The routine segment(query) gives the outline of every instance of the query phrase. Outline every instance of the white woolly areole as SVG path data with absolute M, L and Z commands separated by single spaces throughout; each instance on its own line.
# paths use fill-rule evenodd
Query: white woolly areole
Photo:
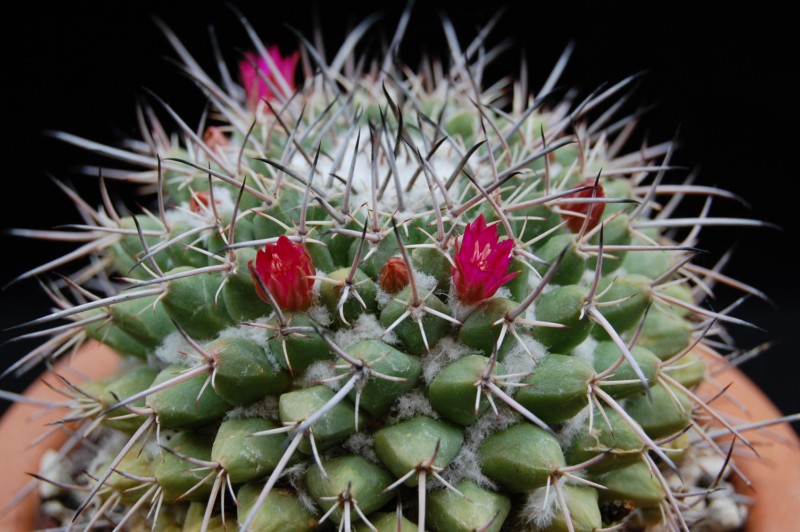
M 522 343 L 512 336 L 510 340 L 513 346 L 503 359 L 502 363 L 507 374 L 528 373 L 532 372 L 537 362 L 547 354 L 546 348 L 540 343 L 527 334 L 518 334 Z M 525 377 L 519 377 L 509 380 L 515 383 Z M 506 392 L 511 394 L 517 388 L 511 387 Z
M 49 449 L 43 454 L 39 462 L 39 466 L 38 470 L 41 476 L 57 483 L 62 483 L 67 484 L 72 483 L 72 478 L 68 472 L 71 462 L 68 458 L 61 457 L 55 450 Z M 41 482 L 39 485 L 39 492 L 42 499 L 45 500 L 53 498 L 59 495 L 65 491 L 59 486 L 53 483 L 47 482 Z
M 540 529 L 548 527 L 552 522 L 558 510 L 558 506 L 556 498 L 555 488 L 551 485 L 538 488 L 528 495 L 522 510 L 521 515 L 526 522 L 534 524 L 535 528 Z M 562 486 L 565 484 L 566 478 L 563 477 L 557 480 Z M 568 499 L 568 492 L 564 492 L 566 498 Z
M 273 419 L 278 419 L 278 398 L 274 396 L 266 396 L 265 398 L 257 402 L 248 405 L 233 408 L 227 412 L 224 418 L 225 420 L 234 419 L 248 419 L 252 418 Z
M 725 532 L 731 530 L 738 530 L 743 526 L 747 516 L 747 509 L 745 505 L 739 503 L 735 500 L 736 495 L 732 488 L 718 492 L 710 494 L 710 500 L 707 506 L 707 513 L 703 516 L 702 527 L 697 529 L 703 532 Z
M 505 298 L 510 299 L 512 298 L 512 294 L 510 290 L 507 286 L 501 286 L 495 293 L 493 297 Z
M 323 278 L 327 277 L 328 273 L 323 271 L 319 269 L 316 269 L 316 272 L 313 285 L 312 286 L 312 294 L 314 301 L 319 301 L 320 297 L 320 293 L 322 281 L 322 277 Z
M 485 439 L 495 432 L 506 428 L 518 422 L 521 418 L 517 413 L 503 405 L 498 405 L 498 416 L 491 409 L 486 411 L 476 422 L 466 428 L 464 433 L 465 439 L 455 458 L 451 462 L 442 476 L 453 485 L 465 479 L 472 480 L 482 487 L 490 489 L 497 489 L 496 485 L 482 473 L 480 455 L 478 449 Z
M 219 333 L 218 338 L 223 339 L 246 339 L 254 342 L 264 349 L 266 357 L 268 361 L 276 371 L 281 371 L 282 369 L 269 344 L 270 331 L 265 328 L 267 322 L 267 318 L 259 318 L 257 320 L 237 326 L 228 327 Z
M 434 410 L 429 401 L 420 389 L 414 389 L 397 399 L 393 405 L 391 410 L 391 414 L 387 420 L 389 424 L 393 424 L 403 420 L 421 415 L 424 415 L 436 419 L 440 418 L 438 413 Z
M 374 438 L 370 434 L 363 432 L 356 432 L 347 439 L 343 444 L 344 448 L 355 455 L 361 456 L 373 463 L 380 464 L 380 462 L 374 450 Z
M 218 334 L 218 338 L 227 339 L 245 339 L 250 340 L 269 350 L 269 344 L 268 342 L 271 332 L 265 328 L 267 323 L 267 318 L 259 318 L 259 319 L 236 326 L 232 326 L 224 329 Z
M 423 356 L 421 361 L 423 368 L 423 378 L 428 385 L 443 368 L 462 357 L 471 354 L 477 354 L 476 350 L 470 348 L 451 337 L 444 337 L 435 345 L 431 351 Z
M 583 360 L 593 366 L 594 364 L 595 353 L 598 343 L 590 334 L 582 343 L 575 347 L 572 353 L 573 357 Z
M 97 449 L 87 469 L 91 473 L 96 475 L 100 472 L 104 471 L 110 462 L 116 457 L 119 452 L 128 441 L 129 436 L 117 431 L 106 431 L 99 443 L 98 441 Z
M 424 184 L 424 176 L 419 176 L 416 184 L 409 192 L 405 192 L 406 187 L 418 169 L 420 162 L 407 150 L 401 150 L 396 159 L 397 172 L 378 201 L 378 209 L 387 212 L 394 212 L 398 207 L 397 181 L 403 191 L 403 200 L 408 211 L 399 211 L 394 214 L 399 224 L 414 216 L 426 206 L 431 206 L 430 190 Z M 359 153 L 355 154 L 356 158 L 352 182 L 353 192 L 349 203 L 354 206 L 364 204 L 372 206 L 372 159 L 369 153 L 369 145 L 370 131 L 365 124 L 361 129 L 361 139 Z M 437 176 L 444 179 L 451 174 L 462 157 L 451 144 L 447 142 L 437 150 L 436 155 L 429 162 Z M 356 144 L 357 130 L 352 135 L 346 138 L 345 154 L 339 168 L 334 168 L 332 158 L 320 158 L 317 163 L 317 170 L 320 175 L 327 175 L 331 172 L 338 173 L 350 168 Z M 295 153 L 288 165 L 303 175 L 308 175 L 310 168 L 309 163 L 301 153 Z M 388 158 L 382 156 L 377 158 L 379 186 L 391 168 Z M 417 133 L 410 129 L 406 129 L 416 142 L 421 143 Z M 330 147 L 330 153 L 338 153 L 342 144 Z M 385 146 L 386 138 L 379 132 L 381 145 Z
M 283 478 L 285 478 L 293 488 L 293 492 L 297 497 L 301 504 L 313 515 L 318 514 L 319 510 L 314 500 L 308 492 L 304 483 L 305 474 L 307 469 L 305 462 L 300 462 L 284 470 Z
M 419 292 L 421 297 L 430 292 L 434 290 L 438 284 L 435 278 L 431 275 L 429 275 L 412 268 L 413 275 Z
M 364 340 L 372 339 L 381 340 L 387 343 L 396 344 L 398 340 L 396 336 L 392 333 L 384 335 L 385 329 L 374 315 L 366 313 L 360 315 L 351 328 L 347 329 L 341 329 L 334 334 L 334 342 L 344 350 L 355 344 Z
M 482 472 L 480 456 L 476 446 L 468 445 L 462 445 L 458 453 L 448 465 L 442 475 L 448 483 L 454 485 L 466 479 L 474 481 L 480 486 L 487 489 L 497 490 L 497 486 L 486 476 Z M 433 479 L 428 487 L 429 492 L 434 487 L 438 487 L 439 482 Z
M 323 384 L 334 390 L 340 389 L 342 384 L 346 379 L 336 380 L 327 380 L 336 376 L 336 372 L 331 361 L 317 361 L 310 365 L 301 377 L 295 380 L 295 388 L 306 388 L 318 385 Z
M 190 367 L 198 366 L 204 363 L 201 356 L 184 338 L 178 331 L 168 334 L 154 352 L 155 360 L 147 359 L 150 364 L 154 363 L 157 368 L 162 369 L 170 365 L 178 365 Z
M 328 326 L 333 322 L 327 308 L 323 305 L 316 305 L 311 307 L 306 311 L 309 317 L 324 327 Z
M 480 303 L 470 305 L 464 304 L 459 300 L 455 290 L 455 284 L 451 282 L 451 284 L 447 299 L 447 305 L 452 316 L 456 319 L 462 322 L 465 320 Z
M 586 424 L 590 411 L 593 406 L 590 404 L 585 407 L 572 418 L 563 424 L 561 429 L 558 434 L 558 438 L 561 444 L 562 448 L 567 448 L 583 428 Z M 597 422 L 603 423 L 603 419 L 595 419 L 595 427 Z
M 382 309 L 393 299 L 394 295 L 384 291 L 381 287 L 379 283 L 376 285 L 377 289 L 376 298 L 377 304 L 379 309 Z

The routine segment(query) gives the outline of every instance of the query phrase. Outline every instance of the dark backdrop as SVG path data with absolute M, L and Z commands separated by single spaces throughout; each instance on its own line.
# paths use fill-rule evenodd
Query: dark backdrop
M 797 264 L 798 159 L 796 57 L 787 51 L 792 37 L 791 17 L 769 2 L 760 2 L 750 11 L 702 11 L 668 2 L 657 12 L 643 8 L 644 3 L 597 7 L 575 2 L 512 2 L 491 42 L 510 37 L 516 45 L 488 76 L 516 73 L 521 48 L 527 50 L 532 88 L 540 86 L 565 45 L 572 39 L 578 45 L 563 80 L 587 93 L 603 82 L 615 82 L 630 74 L 646 69 L 637 102 L 658 104 L 645 121 L 643 132 L 653 143 L 670 139 L 679 124 L 683 146 L 677 159 L 686 165 L 701 164 L 701 183 L 721 185 L 749 199 L 753 209 L 717 202 L 712 213 L 761 218 L 784 227 L 782 231 L 747 229 L 704 230 L 702 246 L 712 252 L 704 261 L 708 266 L 735 242 L 738 246 L 727 273 L 764 290 L 775 300 L 776 308 L 755 299 L 744 303 L 737 315 L 768 330 L 767 334 L 742 328 L 730 329 L 742 346 L 753 346 L 772 338 L 777 344 L 767 353 L 743 366 L 785 412 L 799 412 L 797 341 L 800 287 Z M 79 218 L 46 176 L 48 172 L 70 181 L 95 204 L 98 199 L 95 180 L 74 175 L 74 166 L 94 161 L 90 155 L 41 135 L 45 129 L 62 130 L 112 144 L 126 135 L 135 136 L 134 102 L 142 87 L 153 89 L 193 124 L 205 104 L 197 91 L 164 59 L 175 54 L 150 19 L 155 14 L 166 20 L 203 64 L 211 67 L 207 28 L 212 23 L 230 59 L 250 46 L 236 19 L 222 3 L 136 1 L 64 3 L 45 8 L 34 1 L 18 5 L 18 17 L 6 16 L 3 24 L 2 173 L 2 227 L 49 227 Z M 349 7 L 341 2 L 321 2 L 316 10 L 304 2 L 237 2 L 266 42 L 277 43 L 286 51 L 297 43 L 284 21 L 309 35 L 315 17 L 322 23 L 330 52 L 352 24 L 377 9 Z M 463 41 L 474 36 L 474 28 L 488 20 L 500 4 L 488 2 L 472 10 L 459 1 L 417 4 L 401 54 L 414 66 L 422 48 L 441 54 L 446 49 L 437 13 L 444 8 L 453 20 Z M 2 237 L 2 283 L 65 250 L 59 245 Z M 0 296 L 2 327 L 43 315 L 48 304 L 32 281 L 8 288 Z M 390 36 L 403 5 L 390 4 L 379 24 Z M 31 344 L 2 346 L 0 366 L 5 366 Z M 716 307 L 722 308 L 737 296 L 724 290 Z M 0 388 L 13 388 L 20 383 L 5 381 Z M 690 212 L 698 212 L 699 205 L 689 203 Z

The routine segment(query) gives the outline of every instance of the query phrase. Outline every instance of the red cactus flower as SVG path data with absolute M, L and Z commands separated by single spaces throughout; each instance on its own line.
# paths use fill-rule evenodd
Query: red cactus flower
M 256 275 L 260 278 L 281 309 L 290 311 L 307 309 L 311 305 L 312 299 L 313 277 L 316 273 L 310 254 L 303 244 L 295 243 L 283 235 L 278 238 L 277 244 L 268 243 L 262 250 L 257 251 L 254 268 L 251 260 L 249 264 L 251 274 L 254 278 L 257 293 L 261 299 L 268 301 L 267 295 L 262 291 Z
M 396 257 L 392 257 L 385 263 L 380 272 L 379 281 L 381 288 L 386 292 L 392 294 L 398 292 L 409 284 L 409 272 L 403 259 Z
M 268 78 L 276 88 L 281 88 L 275 74 L 270 72 L 270 68 L 266 59 L 251 52 L 247 52 L 244 59 L 239 63 L 239 69 L 242 82 L 246 92 L 248 104 L 255 107 L 260 99 L 270 99 L 273 95 L 272 90 L 266 81 Z M 277 46 L 267 47 L 267 52 L 282 76 L 288 84 L 290 90 L 294 91 L 295 87 L 294 82 L 295 72 L 299 58 L 299 52 L 295 52 L 285 57 L 282 56 Z
M 573 233 L 579 233 L 587 216 L 589 218 L 587 230 L 595 228 L 600 222 L 605 207 L 605 203 L 573 203 L 565 202 L 560 205 L 562 210 L 581 214 L 582 216 L 575 215 L 568 213 L 561 213 L 562 219 L 566 221 L 566 225 Z M 592 189 L 587 189 L 565 197 L 568 198 L 605 198 L 602 186 L 598 181 L 596 192 Z M 595 180 L 591 178 L 578 183 L 577 187 L 590 186 L 594 185 Z
M 514 244 L 510 238 L 498 243 L 499 238 L 496 232 L 496 226 L 488 227 L 482 213 L 475 221 L 467 225 L 462 240 L 456 239 L 455 252 L 455 266 L 452 271 L 456 294 L 461 302 L 470 305 L 478 303 L 493 296 L 502 285 L 516 277 L 519 272 L 506 273 L 511 259 L 510 254 Z

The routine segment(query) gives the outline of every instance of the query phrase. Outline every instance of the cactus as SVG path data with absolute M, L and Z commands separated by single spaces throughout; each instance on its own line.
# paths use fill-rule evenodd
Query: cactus
M 691 510 L 676 479 L 698 440 L 725 460 L 733 444 L 716 443 L 700 419 L 717 421 L 739 445 L 751 443 L 696 392 L 706 369 L 699 350 L 711 351 L 723 325 L 751 325 L 703 305 L 710 284 L 721 282 L 761 298 L 760 291 L 693 262 L 700 227 L 716 224 L 763 225 L 751 219 L 669 218 L 683 194 L 730 197 L 723 189 L 665 182 L 682 169 L 671 165 L 673 142 L 620 153 L 636 116 L 614 118 L 616 100 L 632 85 L 635 75 L 579 101 L 550 94 L 563 67 L 558 66 L 539 93 L 529 96 L 510 80 L 483 88 L 483 32 L 461 50 L 446 19 L 445 30 L 454 56 L 449 67 L 430 61 L 416 74 L 393 63 L 409 14 L 407 10 L 385 56 L 348 59 L 371 22 L 360 24 L 329 64 L 305 38 L 301 42 L 310 65 L 296 73 L 300 55 L 264 45 L 243 19 L 254 46 L 239 63 L 240 86 L 219 82 L 195 63 L 170 29 L 164 29 L 189 75 L 210 101 L 209 123 L 189 125 L 155 95 L 141 113 L 144 141 L 131 153 L 62 133 L 59 139 L 138 167 L 123 178 L 155 191 L 153 209 L 122 215 L 103 189 L 101 207 L 77 201 L 90 223 L 71 232 L 25 232 L 29 236 L 86 242 L 78 251 L 19 277 L 30 278 L 90 255 L 94 259 L 71 277 L 44 285 L 61 310 L 24 325 L 46 325 L 52 339 L 10 368 L 15 372 L 55 358 L 89 340 L 107 344 L 124 360 L 120 373 L 102 381 L 73 385 L 62 375 L 68 421 L 75 423 L 76 439 L 105 447 L 86 473 L 74 479 L 74 523 L 84 526 L 198 530 L 306 530 L 333 524 L 348 530 L 591 530 L 619 525 L 635 528 L 663 521 L 667 527 L 689 529 Z M 180 136 L 169 136 L 157 113 L 167 114 Z M 667 231 L 677 227 L 694 228 L 679 241 Z

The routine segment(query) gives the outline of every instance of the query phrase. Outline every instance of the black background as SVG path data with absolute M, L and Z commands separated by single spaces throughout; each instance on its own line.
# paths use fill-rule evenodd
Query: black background
M 540 87 L 566 44 L 572 39 L 578 45 L 562 82 L 579 88 L 584 96 L 603 82 L 615 82 L 634 72 L 646 71 L 635 101 L 658 106 L 648 114 L 641 132 L 653 143 L 669 140 L 679 125 L 683 146 L 676 159 L 685 165 L 701 165 L 700 182 L 725 187 L 748 199 L 753 208 L 717 201 L 712 214 L 764 219 L 784 229 L 712 229 L 702 232 L 701 246 L 712 252 L 701 261 L 708 267 L 735 242 L 738 246 L 726 273 L 762 289 L 774 299 L 776 308 L 756 299 L 746 302 L 736 314 L 767 329 L 767 333 L 737 327 L 730 329 L 741 346 L 752 346 L 771 339 L 776 347 L 743 367 L 785 412 L 800 412 L 798 335 L 800 283 L 797 262 L 798 163 L 797 58 L 787 50 L 793 38 L 792 16 L 768 2 L 760 2 L 748 11 L 702 11 L 672 3 L 658 3 L 659 11 L 644 8 L 645 3 L 602 6 L 571 2 L 548 3 L 511 2 L 490 43 L 511 37 L 515 46 L 487 73 L 490 79 L 517 73 L 520 50 L 526 49 L 531 87 Z M 61 3 L 45 8 L 34 2 L 17 5 L 17 16 L 4 16 L 0 178 L 2 227 L 48 228 L 80 219 L 46 174 L 69 180 L 95 205 L 98 201 L 96 181 L 73 173 L 75 166 L 98 161 L 88 154 L 42 135 L 46 129 L 61 130 L 112 144 L 127 136 L 137 137 L 133 104 L 146 86 L 171 104 L 192 125 L 205 105 L 198 91 L 165 59 L 176 56 L 151 19 L 156 14 L 171 26 L 203 65 L 213 70 L 207 27 L 213 23 L 231 66 L 250 45 L 236 18 L 223 3 L 137 1 Z M 309 35 L 316 17 L 321 23 L 330 55 L 354 22 L 379 9 L 386 15 L 376 25 L 390 36 L 402 10 L 402 3 L 357 7 L 341 3 L 263 2 L 236 2 L 267 43 L 277 43 L 286 52 L 298 43 L 286 23 Z M 500 7 L 490 1 L 474 8 L 460 2 L 421 2 L 416 6 L 401 53 L 408 64 L 415 65 L 423 48 L 435 55 L 447 51 L 438 16 L 440 8 L 449 13 L 464 44 Z M 2 236 L 2 284 L 26 270 L 64 252 L 68 247 Z M 2 328 L 46 313 L 47 302 L 33 281 L 25 281 L 0 293 Z M 2 346 L 0 367 L 4 367 L 33 344 Z M 738 295 L 723 290 L 714 306 L 721 309 Z M 22 384 L 6 380 L 0 388 L 13 390 Z M 701 205 L 689 202 L 686 213 L 698 213 Z

